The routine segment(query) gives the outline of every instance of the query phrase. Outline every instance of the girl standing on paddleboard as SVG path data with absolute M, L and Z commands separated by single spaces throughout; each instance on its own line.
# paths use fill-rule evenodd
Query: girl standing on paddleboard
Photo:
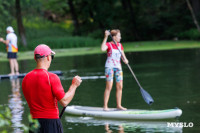
M 113 84 L 113 78 L 115 75 L 116 83 L 116 94 L 117 108 L 121 110 L 126 110 L 126 108 L 122 107 L 121 104 L 122 95 L 123 81 L 123 74 L 121 64 L 121 54 L 122 52 L 123 58 L 122 59 L 125 64 L 128 64 L 128 61 L 124 53 L 124 50 L 122 44 L 120 43 L 121 37 L 121 35 L 120 30 L 116 29 L 115 29 L 110 32 L 106 30 L 105 33 L 104 39 L 101 45 L 101 50 L 103 51 L 107 51 L 107 59 L 105 65 L 106 84 L 106 88 L 104 94 L 104 104 L 103 108 L 106 112 L 107 111 L 109 110 L 108 105 L 110 94 Z M 110 34 L 116 43 L 116 46 L 115 43 L 113 41 L 109 42 L 107 42 L 108 37 Z M 120 52 L 121 50 L 121 53 Z

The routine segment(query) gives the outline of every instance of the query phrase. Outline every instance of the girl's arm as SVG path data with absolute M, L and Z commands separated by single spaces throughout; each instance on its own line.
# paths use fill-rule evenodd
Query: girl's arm
M 127 59 L 123 50 L 121 52 L 123 57 L 121 57 L 124 63 L 127 64 L 129 63 L 128 59 Z
M 101 49 L 102 51 L 106 51 L 108 47 L 107 47 L 106 43 L 108 38 L 109 33 L 110 35 L 109 30 L 108 32 L 106 29 L 105 34 L 103 41 L 101 45 Z

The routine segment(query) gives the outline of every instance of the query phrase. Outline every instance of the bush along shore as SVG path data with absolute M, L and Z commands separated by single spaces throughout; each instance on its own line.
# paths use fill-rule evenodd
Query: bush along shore
M 200 48 L 200 42 L 196 41 L 142 41 L 140 42 L 129 42 L 123 43 L 125 53 L 126 52 L 142 52 L 151 51 L 168 50 L 187 49 L 196 48 Z M 53 47 L 52 49 L 56 52 L 56 57 L 69 56 L 87 55 L 90 54 L 98 54 L 103 53 L 100 49 L 101 43 L 99 42 L 98 44 L 94 44 L 94 46 L 92 47 L 86 47 L 68 48 L 57 48 Z M 19 51 L 18 54 L 18 60 L 34 59 L 33 58 L 33 50 L 29 51 Z M 0 52 L 0 61 L 7 61 L 7 53 L 5 52 Z M 45 44 L 49 45 L 48 43 Z M 51 48 L 51 45 L 50 46 Z

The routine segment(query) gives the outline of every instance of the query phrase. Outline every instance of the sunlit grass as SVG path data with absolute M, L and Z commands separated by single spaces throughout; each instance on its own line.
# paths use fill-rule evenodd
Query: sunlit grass
M 125 43 L 123 44 L 125 51 L 149 51 L 166 50 L 180 49 L 191 48 L 200 48 L 200 42 L 196 41 L 143 41 L 139 42 L 133 42 Z
M 131 42 L 123 43 L 124 49 L 125 52 L 129 52 L 150 51 L 169 50 L 185 49 L 194 48 L 200 48 L 200 42 L 196 41 L 143 41 L 141 42 Z M 106 52 L 102 52 L 100 49 L 101 44 L 100 43 L 98 44 L 94 44 L 94 47 L 70 48 L 57 49 L 53 49 L 56 53 L 56 57 L 69 56 L 84 55 L 95 54 L 104 53 Z M 19 60 L 32 59 L 33 59 L 33 51 L 26 51 L 24 52 L 19 52 L 18 54 Z M 0 56 L 0 61 L 7 61 L 5 51 L 3 54 L 1 51 Z M 96 46 L 99 45 L 98 47 Z

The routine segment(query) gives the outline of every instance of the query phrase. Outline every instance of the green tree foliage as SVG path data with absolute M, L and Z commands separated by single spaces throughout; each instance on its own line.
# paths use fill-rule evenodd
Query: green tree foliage
M 32 27 L 26 27 L 28 23 L 32 20 L 39 18 L 44 18 L 49 21 L 53 23 L 61 24 L 70 22 L 73 30 L 73 35 L 88 36 L 94 38 L 102 38 L 105 29 L 113 29 L 117 28 L 121 30 L 122 34 L 123 41 L 148 40 L 164 40 L 176 38 L 185 39 L 200 39 L 199 34 L 196 30 L 190 11 L 185 0 L 133 0 L 66 0 L 21 0 L 22 14 L 24 19 L 24 23 L 27 33 L 31 33 L 30 29 L 35 29 Z M 0 1 L 0 12 L 2 12 L 0 16 L 1 21 L 0 26 L 0 30 L 5 29 L 5 25 L 14 20 L 14 0 L 10 0 L 8 1 Z M 195 0 L 190 0 L 192 7 L 193 5 L 194 12 L 197 17 L 197 20 L 200 21 L 200 3 Z M 53 29 L 53 27 L 49 27 L 49 29 Z M 31 36 L 27 34 L 27 37 Z
M 193 26 L 192 19 L 186 5 L 185 1 L 179 0 L 174 1 L 172 0 L 161 0 L 163 1 L 157 0 L 152 0 L 150 1 L 146 0 L 142 0 L 144 1 L 139 1 L 138 5 L 144 5 L 139 9 L 138 14 L 136 19 L 138 23 L 137 25 L 141 32 L 139 32 L 139 33 L 143 40 L 150 39 L 156 40 L 157 39 L 171 39 L 174 37 L 176 37 L 179 32 L 186 30 L 190 27 Z
M 60 15 L 60 17 L 67 17 L 68 19 L 72 19 L 75 13 L 79 25 L 78 32 L 82 35 L 87 35 L 98 38 L 102 36 L 104 30 L 107 29 L 119 28 L 122 32 L 122 36 L 126 41 L 139 40 L 150 40 L 167 39 L 171 39 L 175 37 L 183 38 L 182 32 L 186 32 L 190 29 L 194 29 L 195 27 L 193 23 L 191 15 L 189 10 L 185 1 L 181 0 L 175 0 L 177 1 L 169 0 L 133 0 L 96 0 L 73 0 L 72 3 L 74 7 L 74 14 L 70 11 L 69 0 L 61 1 L 63 0 L 51 0 L 45 3 L 45 8 L 55 13 Z M 191 39 L 189 36 L 185 38 L 186 39 Z M 196 5 L 196 9 L 199 6 Z
M 1 37 L 6 35 L 5 31 L 7 24 L 11 24 L 12 20 L 13 20 L 12 13 L 13 11 L 11 7 L 12 7 L 12 4 L 8 1 L 0 1 L 0 35 Z

